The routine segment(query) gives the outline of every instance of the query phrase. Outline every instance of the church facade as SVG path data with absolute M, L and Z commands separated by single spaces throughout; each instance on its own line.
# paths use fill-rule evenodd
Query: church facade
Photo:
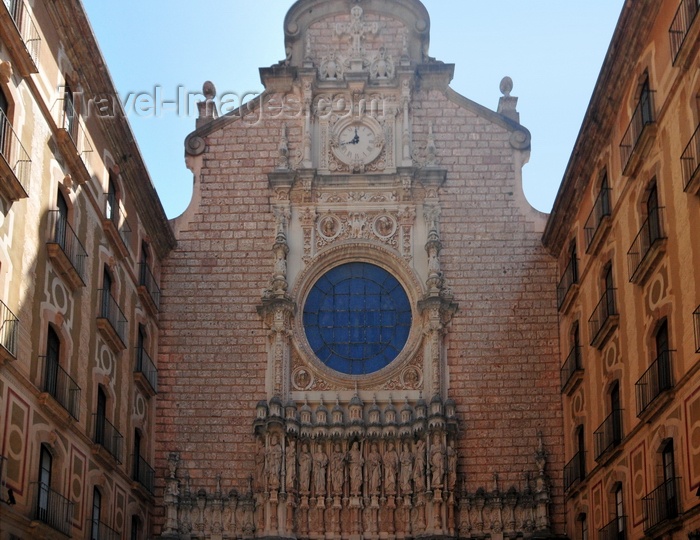
M 214 85 L 206 83 L 196 130 L 186 139 L 186 159 L 196 179 L 192 204 L 173 224 L 178 244 L 163 265 L 156 464 L 159 474 L 155 533 L 163 538 L 407 538 L 414 537 L 529 538 L 553 536 L 564 532 L 562 415 L 560 401 L 556 298 L 556 263 L 540 243 L 546 217 L 530 207 L 522 194 L 521 171 L 529 156 L 530 134 L 519 122 L 511 80 L 504 78 L 496 112 L 469 100 L 448 87 L 455 67 L 429 57 L 430 18 L 417 0 L 384 1 L 302 0 L 292 5 L 283 24 L 287 59 L 260 72 L 266 92 L 230 115 L 216 118 Z

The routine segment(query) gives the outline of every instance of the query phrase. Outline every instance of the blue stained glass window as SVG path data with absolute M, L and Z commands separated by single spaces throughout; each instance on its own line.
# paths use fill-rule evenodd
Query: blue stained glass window
M 406 292 L 395 277 L 385 270 L 373 264 L 356 262 L 344 264 L 330 270 L 316 282 L 308 296 L 304 307 L 303 318 L 306 335 L 310 345 L 319 360 L 333 370 L 352 375 L 369 374 L 380 370 L 393 361 L 404 347 L 408 338 L 412 321 L 411 305 Z

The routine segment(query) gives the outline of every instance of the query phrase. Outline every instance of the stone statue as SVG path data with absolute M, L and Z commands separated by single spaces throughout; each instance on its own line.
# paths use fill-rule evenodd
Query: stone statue
M 425 491 L 426 485 L 425 477 L 426 461 L 426 446 L 424 440 L 419 440 L 416 444 L 415 451 L 413 478 L 414 482 L 414 489 L 417 494 Z
M 447 448 L 447 469 L 448 481 L 447 487 L 450 492 L 454 492 L 456 486 L 457 480 L 457 454 L 454 448 L 454 444 L 452 441 Z
M 286 459 L 285 463 L 286 467 L 286 478 L 285 484 L 287 493 L 294 492 L 297 478 L 296 459 L 296 441 L 292 438 L 288 443 L 286 453 Z
M 335 496 L 339 496 L 343 494 L 344 474 L 344 468 L 346 457 L 342 451 L 339 443 L 335 443 L 333 452 L 330 463 L 330 470 L 332 494 Z
M 352 445 L 349 455 L 350 488 L 351 495 L 356 496 L 361 496 L 362 480 L 362 470 L 364 462 L 359 446 L 359 444 L 356 440 Z
M 381 456 L 378 451 L 377 445 L 376 443 L 372 443 L 370 452 L 367 457 L 366 470 L 366 474 L 370 495 L 380 495 L 381 479 Z
M 267 460 L 266 467 L 268 486 L 268 490 L 278 490 L 280 486 L 280 478 L 282 458 L 282 447 L 276 434 L 273 434 L 270 439 L 270 445 L 267 451 Z
M 431 446 L 430 455 L 430 460 L 432 472 L 431 483 L 431 488 L 443 488 L 443 481 L 445 470 L 445 452 L 442 443 L 438 434 L 435 434 L 433 438 L 433 442 Z
M 255 479 L 256 489 L 261 492 L 265 490 L 265 460 L 266 458 L 265 454 L 264 441 L 259 441 L 257 450 L 256 451 L 254 459 L 255 459 Z
M 390 495 L 396 494 L 396 480 L 399 463 L 399 457 L 392 442 L 389 442 L 382 461 L 384 468 L 384 488 L 385 494 Z
M 325 453 L 321 444 L 319 443 L 313 457 L 313 466 L 314 486 L 316 495 L 319 496 L 325 495 L 326 491 L 326 470 L 328 463 L 328 457 Z
M 413 465 L 414 457 L 410 450 L 408 443 L 403 443 L 403 449 L 400 456 L 400 490 L 403 495 L 410 495 L 412 491 L 411 481 L 413 476 Z
M 309 451 L 308 443 L 304 443 L 298 459 L 299 467 L 299 472 L 300 492 L 307 495 L 310 491 L 311 468 L 312 462 L 312 457 Z

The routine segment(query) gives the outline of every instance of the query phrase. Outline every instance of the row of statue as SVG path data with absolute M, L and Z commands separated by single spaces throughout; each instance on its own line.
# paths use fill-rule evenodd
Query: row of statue
M 286 439 L 278 433 L 271 433 L 260 439 L 258 453 L 256 457 L 256 484 L 258 492 L 281 492 L 320 497 L 405 496 L 440 489 L 454 492 L 457 481 L 457 455 L 452 441 L 442 432 L 436 432 L 430 437 L 420 438 L 415 441 L 403 440 L 389 441 L 369 440 L 312 442 L 307 440 L 298 442 L 293 438 Z

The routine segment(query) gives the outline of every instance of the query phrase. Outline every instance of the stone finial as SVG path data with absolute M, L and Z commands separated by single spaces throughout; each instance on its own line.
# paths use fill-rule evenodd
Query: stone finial
M 198 128 L 209 123 L 213 120 L 218 117 L 218 110 L 215 102 L 216 92 L 215 86 L 211 81 L 207 81 L 203 84 L 202 93 L 205 99 L 197 103 L 199 114 L 199 116 L 196 122 L 196 127 Z
M 501 80 L 499 88 L 503 96 L 500 98 L 497 112 L 519 123 L 520 119 L 519 114 L 516 109 L 518 98 L 511 96 L 511 94 L 513 87 L 513 82 L 511 78 L 506 76 Z

